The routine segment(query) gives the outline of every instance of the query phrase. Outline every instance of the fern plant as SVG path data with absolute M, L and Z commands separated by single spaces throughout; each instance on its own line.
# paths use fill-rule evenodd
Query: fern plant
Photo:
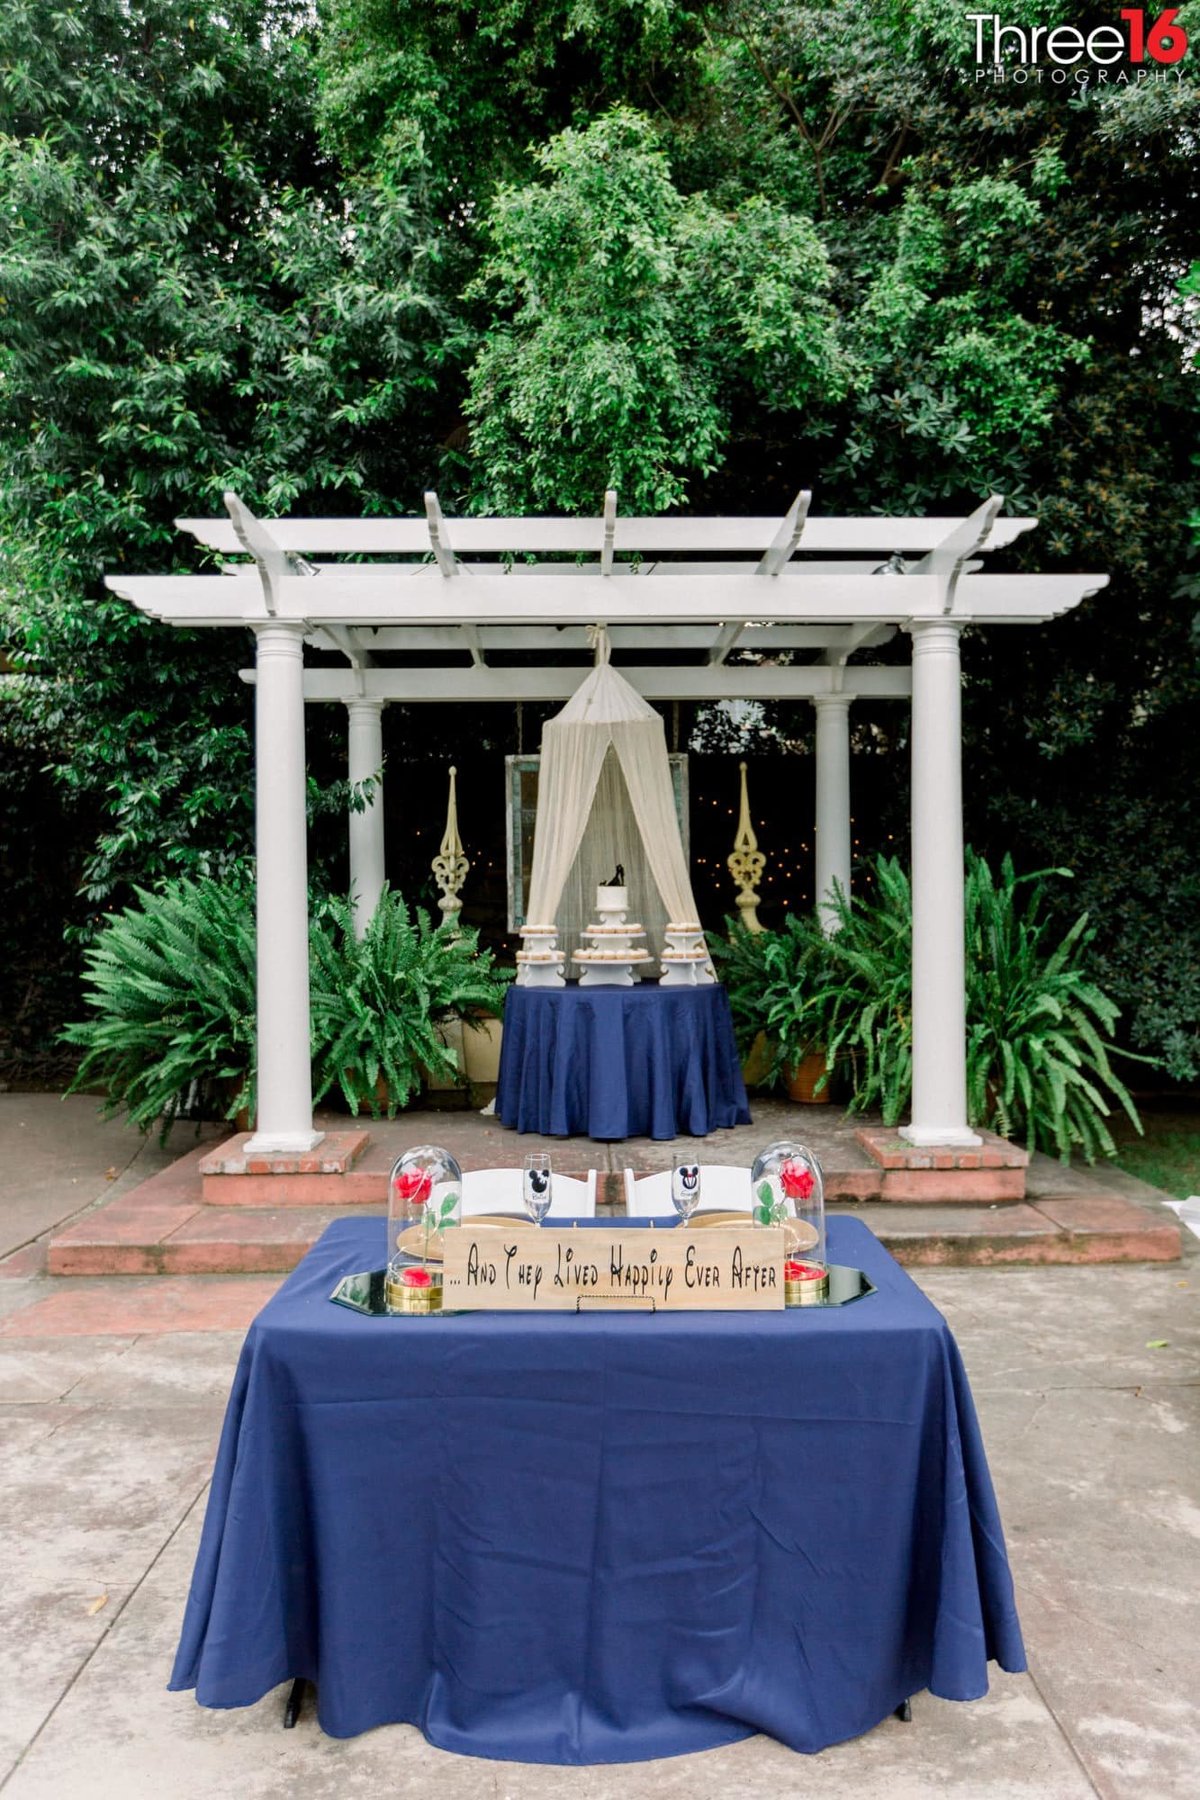
M 105 1088 L 104 1114 L 126 1110 L 131 1121 L 146 1131 L 159 1121 L 164 1140 L 187 1094 L 206 1096 L 229 1118 L 254 1107 L 255 989 L 255 938 L 252 888 L 246 879 L 181 879 L 154 892 L 136 889 L 137 903 L 112 916 L 85 954 L 85 992 L 92 1016 L 63 1030 L 64 1040 L 86 1051 L 69 1092 L 99 1083 Z
M 1010 1137 L 1024 1136 L 1027 1147 L 1056 1152 L 1065 1162 L 1076 1148 L 1090 1161 L 1117 1151 L 1106 1122 L 1114 1099 L 1140 1133 L 1141 1123 L 1128 1092 L 1111 1067 L 1111 1032 L 1121 1010 L 1086 974 L 1086 950 L 1096 934 L 1083 913 L 1057 943 L 1052 925 L 1043 916 L 1046 874 L 1069 874 L 1061 869 L 1017 878 L 1010 856 L 1004 857 L 998 882 L 982 859 L 968 854 L 966 892 L 968 1115 Z M 1016 896 L 1019 887 L 1026 887 L 1023 907 Z
M 1116 1152 L 1107 1122 L 1115 1104 L 1141 1129 L 1131 1098 L 1112 1067 L 1112 1031 L 1120 1010 L 1087 975 L 1087 951 L 1094 935 L 1085 914 L 1060 938 L 1044 915 L 1046 880 L 1067 871 L 1045 870 L 1019 878 L 1007 855 L 996 878 L 982 857 L 967 851 L 965 893 L 968 1116 L 971 1122 L 1067 1160 L 1077 1150 L 1090 1161 Z M 814 915 L 789 916 L 782 932 L 750 934 L 735 925 L 728 950 L 713 946 L 730 987 L 739 1042 L 744 1048 L 761 1029 L 771 1038 L 775 1076 L 808 1047 L 824 1047 L 829 1070 L 839 1065 L 850 1075 L 851 1112 L 879 1111 L 887 1125 L 896 1126 L 910 1110 L 912 1083 L 912 905 L 908 874 L 895 858 L 874 861 L 868 892 L 837 899 L 838 930 L 827 939 Z
M 809 928 L 823 937 L 824 955 L 811 963 L 812 984 L 808 997 L 809 1015 L 831 1067 L 840 1064 L 850 1072 L 850 1111 L 880 1110 L 886 1124 L 895 1126 L 910 1107 L 912 1076 L 912 928 L 911 895 L 907 873 L 897 860 L 884 857 L 874 861 L 868 893 L 848 897 L 839 890 L 834 902 L 839 929 L 826 938 L 814 916 L 808 919 Z
M 751 1052 L 760 1031 L 766 1038 L 766 1062 L 762 1072 L 762 1084 L 772 1088 L 789 1075 L 804 1057 L 824 1047 L 820 1035 L 823 1022 L 814 1016 L 812 1002 L 818 966 L 826 956 L 827 942 L 815 920 L 808 915 L 788 914 L 781 931 L 749 931 L 742 921 L 727 920 L 729 942 L 710 945 L 729 995 L 738 1049 L 744 1058 Z
M 1116 1150 L 1107 1122 L 1115 1102 L 1141 1131 L 1134 1103 L 1112 1067 L 1112 1030 L 1120 1010 L 1087 975 L 1086 951 L 1094 935 L 1085 913 L 1058 941 L 1044 911 L 1046 879 L 1069 871 L 1045 870 L 1019 878 L 1008 855 L 996 879 L 982 857 L 967 850 L 965 892 L 968 1116 L 972 1125 L 986 1127 L 1067 1161 L 1075 1150 L 1091 1161 Z M 821 1021 L 830 1061 L 847 1059 L 853 1072 L 852 1111 L 879 1108 L 886 1124 L 896 1125 L 910 1108 L 912 1073 L 911 895 L 907 874 L 894 858 L 876 861 L 872 893 L 839 903 L 839 925 L 810 1000 L 811 1016 Z
M 492 952 L 480 952 L 476 930 L 443 924 L 434 927 L 427 912 L 419 908 L 412 920 L 401 896 L 385 891 L 362 939 L 355 940 L 350 904 L 342 899 L 329 899 L 314 921 L 311 945 L 312 1018 L 314 1045 L 314 1098 L 318 1101 L 337 1087 L 354 1112 L 366 1105 L 377 1118 L 385 1105 L 389 1118 L 417 1092 L 425 1073 L 456 1080 L 461 1074 L 437 1027 L 457 1015 L 471 1029 L 473 1013 L 496 1015 L 502 1011 L 506 982 L 494 968 Z
M 252 882 L 244 875 L 223 881 L 181 878 L 156 891 L 136 890 L 138 903 L 111 917 L 86 953 L 85 984 L 90 1017 L 66 1028 L 62 1037 L 85 1052 L 70 1091 L 100 1084 L 107 1116 L 123 1110 L 144 1131 L 159 1123 L 164 1140 L 186 1099 L 230 1119 L 256 1105 L 255 920 Z M 336 1086 L 355 1110 L 365 1103 L 379 1117 L 383 1086 L 389 1117 L 416 1092 L 425 1072 L 454 1078 L 459 1071 L 438 1033 L 439 1022 L 460 1014 L 469 1028 L 474 1013 L 500 1013 L 506 984 L 471 930 L 434 926 L 423 911 L 412 922 L 402 899 L 386 892 L 362 941 L 355 941 L 349 902 L 332 898 L 316 904 L 310 930 L 310 995 L 315 1098 L 321 1099 Z

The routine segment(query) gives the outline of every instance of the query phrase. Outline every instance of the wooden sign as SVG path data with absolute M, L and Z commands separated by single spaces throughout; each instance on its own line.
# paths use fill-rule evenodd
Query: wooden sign
M 445 1310 L 591 1311 L 605 1308 L 654 1311 L 783 1309 L 783 1231 L 777 1228 L 633 1229 L 620 1225 L 577 1228 L 515 1224 L 510 1227 L 472 1225 L 470 1221 L 444 1234 L 443 1303 Z

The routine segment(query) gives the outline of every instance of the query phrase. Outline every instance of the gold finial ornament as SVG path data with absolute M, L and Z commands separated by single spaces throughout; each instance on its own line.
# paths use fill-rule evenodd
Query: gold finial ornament
M 470 867 L 459 833 L 456 794 L 456 768 L 451 766 L 449 772 L 449 788 L 446 824 L 438 855 L 433 860 L 431 866 L 435 881 L 441 892 L 439 906 L 445 922 L 456 918 L 462 907 L 461 891 Z
M 733 851 L 727 859 L 727 866 L 738 887 L 736 901 L 746 930 L 757 932 L 763 929 L 757 917 L 757 905 L 760 897 L 755 885 L 760 881 L 767 859 L 760 850 L 750 817 L 747 780 L 747 764 L 743 759 L 740 763 L 740 813 Z

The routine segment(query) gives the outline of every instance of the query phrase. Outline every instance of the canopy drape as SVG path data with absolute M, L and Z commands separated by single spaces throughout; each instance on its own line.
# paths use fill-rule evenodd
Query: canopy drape
M 647 928 L 651 950 L 662 950 L 662 929 L 667 922 L 699 926 L 680 833 L 662 718 L 605 659 L 586 678 L 563 710 L 547 723 L 543 731 L 537 812 L 527 915 L 530 924 L 558 928 L 568 955 L 576 936 L 594 914 L 595 886 L 611 876 L 618 861 L 624 866 L 632 914 Z

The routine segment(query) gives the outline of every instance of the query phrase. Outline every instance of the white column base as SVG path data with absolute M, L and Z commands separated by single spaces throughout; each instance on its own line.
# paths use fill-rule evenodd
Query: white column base
M 307 1132 L 293 1133 L 265 1133 L 252 1135 L 243 1148 L 242 1156 L 268 1155 L 291 1155 L 306 1154 L 323 1141 L 325 1134 L 321 1131 L 314 1129 Z
M 951 1126 L 945 1127 L 909 1125 L 900 1127 L 898 1135 L 917 1148 L 969 1148 L 979 1146 L 983 1141 L 981 1137 L 967 1127 Z

